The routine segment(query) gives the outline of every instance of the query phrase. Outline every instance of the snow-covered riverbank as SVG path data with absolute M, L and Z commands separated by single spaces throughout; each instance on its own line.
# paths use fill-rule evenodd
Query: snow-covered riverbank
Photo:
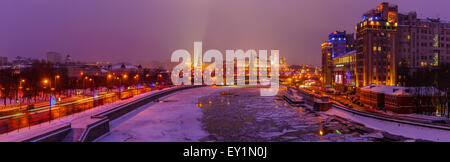
M 216 92 L 228 88 L 214 87 L 202 87 L 178 92 L 165 97 L 158 103 L 150 103 L 116 120 L 111 122 L 111 132 L 96 140 L 100 142 L 155 142 L 198 141 L 202 138 L 209 135 L 201 127 L 200 119 L 202 115 L 201 110 L 196 105 L 198 98 L 212 94 Z

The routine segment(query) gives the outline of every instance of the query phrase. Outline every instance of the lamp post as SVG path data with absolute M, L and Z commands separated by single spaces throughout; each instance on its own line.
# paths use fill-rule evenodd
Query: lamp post
M 136 74 L 134 78 L 136 79 L 136 95 L 138 95 L 138 89 L 140 88 L 139 85 L 140 87 L 139 82 L 139 76 L 137 73 L 137 76 Z
M 23 100 L 23 90 L 22 83 L 25 83 L 25 79 L 21 79 L 19 83 L 19 86 L 17 92 L 18 90 L 17 94 L 19 91 L 20 88 L 22 92 L 22 97 L 21 97 Z M 21 108 L 21 103 L 20 99 L 18 99 L 19 105 L 19 111 Z M 19 95 L 20 94 L 18 94 L 17 99 Z
M 51 120 L 51 112 L 52 102 L 52 98 L 50 94 L 50 98 L 49 111 L 49 124 Z M 49 84 L 49 80 L 48 79 L 44 79 L 43 81 L 44 89 L 46 89 L 46 86 L 49 85 L 50 85 L 50 89 L 51 88 L 51 84 Z
M 116 81 L 117 79 L 116 84 L 118 80 L 119 83 L 118 85 L 119 89 L 119 99 L 120 97 L 120 85 L 121 87 L 120 82 L 120 78 L 119 77 L 115 77 L 115 79 Z
M 54 81 L 55 83 L 54 88 L 55 86 L 55 91 L 58 89 L 57 82 L 58 79 L 60 79 L 60 75 L 56 75 Z
M 108 73 L 106 83 L 107 90 L 109 93 L 110 87 L 110 83 L 112 76 L 113 75 L 109 74 Z
M 86 87 L 87 89 L 86 82 L 89 78 L 86 76 L 85 75 L 83 82 L 83 90 L 85 94 L 86 92 Z
M 94 84 L 95 82 L 93 78 L 89 78 L 90 91 L 95 91 L 95 85 Z
M 127 76 L 129 75 L 125 74 L 121 77 L 123 78 L 120 78 L 119 82 L 120 81 L 119 89 L 120 88 L 122 87 L 122 79 L 125 80 L 129 77 Z M 119 97 L 121 97 L 121 91 L 124 91 L 125 87 L 121 90 L 119 90 Z

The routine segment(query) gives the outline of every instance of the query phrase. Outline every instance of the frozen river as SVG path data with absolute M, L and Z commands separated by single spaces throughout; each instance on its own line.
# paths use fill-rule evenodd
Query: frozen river
M 260 141 L 292 141 L 296 142 L 323 141 L 347 141 L 356 142 L 373 141 L 373 138 L 349 130 L 343 125 L 335 121 L 329 116 L 308 111 L 304 108 L 289 106 L 280 96 L 268 97 L 260 97 L 258 88 L 203 87 L 178 92 L 164 98 L 159 102 L 150 103 L 118 119 L 111 122 L 111 132 L 96 140 L 102 142 L 157 142 L 162 141 L 166 142 L 191 141 Z
M 200 97 L 210 95 L 224 88 L 203 87 L 188 90 L 184 90 L 165 97 L 160 102 L 154 103 L 150 103 L 111 122 L 111 132 L 95 141 L 104 142 L 167 142 L 190 141 L 198 141 L 209 134 L 201 128 L 200 118 L 202 117 L 202 110 L 196 106 L 196 103 Z

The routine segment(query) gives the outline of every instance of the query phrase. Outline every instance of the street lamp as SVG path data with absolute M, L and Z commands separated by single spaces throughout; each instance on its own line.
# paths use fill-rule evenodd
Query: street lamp
M 112 75 L 110 73 L 109 75 L 108 73 L 106 83 L 108 93 L 110 89 L 110 80 L 112 79 Z
M 24 81 L 26 80 L 22 79 L 19 81 L 19 86 L 17 90 L 17 96 L 16 97 L 17 101 L 19 104 L 19 109 L 21 109 L 21 103 L 20 99 L 17 98 L 19 98 L 19 94 L 18 93 L 19 93 L 19 89 L 20 89 L 24 88 L 22 87 L 22 83 L 26 82 Z M 22 97 L 20 98 L 23 98 L 23 89 L 22 92 Z
M 139 84 L 139 76 L 137 73 L 134 77 L 136 80 L 136 96 L 138 94 Z
M 44 90 L 43 88 L 43 92 L 44 98 L 46 94 L 45 93 L 47 86 L 49 82 L 49 80 L 48 79 L 44 79 L 43 81 L 42 79 L 43 86 Z

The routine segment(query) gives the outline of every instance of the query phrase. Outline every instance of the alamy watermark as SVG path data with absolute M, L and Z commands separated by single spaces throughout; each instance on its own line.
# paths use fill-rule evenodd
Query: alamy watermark
M 224 63 L 222 53 L 218 50 L 213 49 L 206 51 L 203 56 L 202 42 L 194 42 L 194 51 L 193 60 L 191 59 L 191 55 L 187 50 L 181 49 L 173 52 L 171 58 L 171 62 L 180 62 L 172 71 L 171 79 L 174 85 L 192 85 L 192 77 L 193 79 L 194 85 L 235 85 L 235 79 L 236 81 L 236 85 L 246 85 L 246 71 L 248 74 L 248 78 L 249 85 L 258 85 L 269 86 L 269 88 L 261 88 L 260 95 L 263 96 L 274 96 L 277 94 L 279 86 L 279 50 L 270 50 L 270 58 L 268 61 L 267 50 L 258 50 L 258 55 L 256 50 L 248 50 L 244 52 L 243 50 L 226 50 L 226 60 Z M 205 67 L 203 65 L 204 63 L 209 65 Z M 214 58 L 214 62 L 212 62 L 212 58 Z M 248 65 L 246 61 L 248 58 Z

